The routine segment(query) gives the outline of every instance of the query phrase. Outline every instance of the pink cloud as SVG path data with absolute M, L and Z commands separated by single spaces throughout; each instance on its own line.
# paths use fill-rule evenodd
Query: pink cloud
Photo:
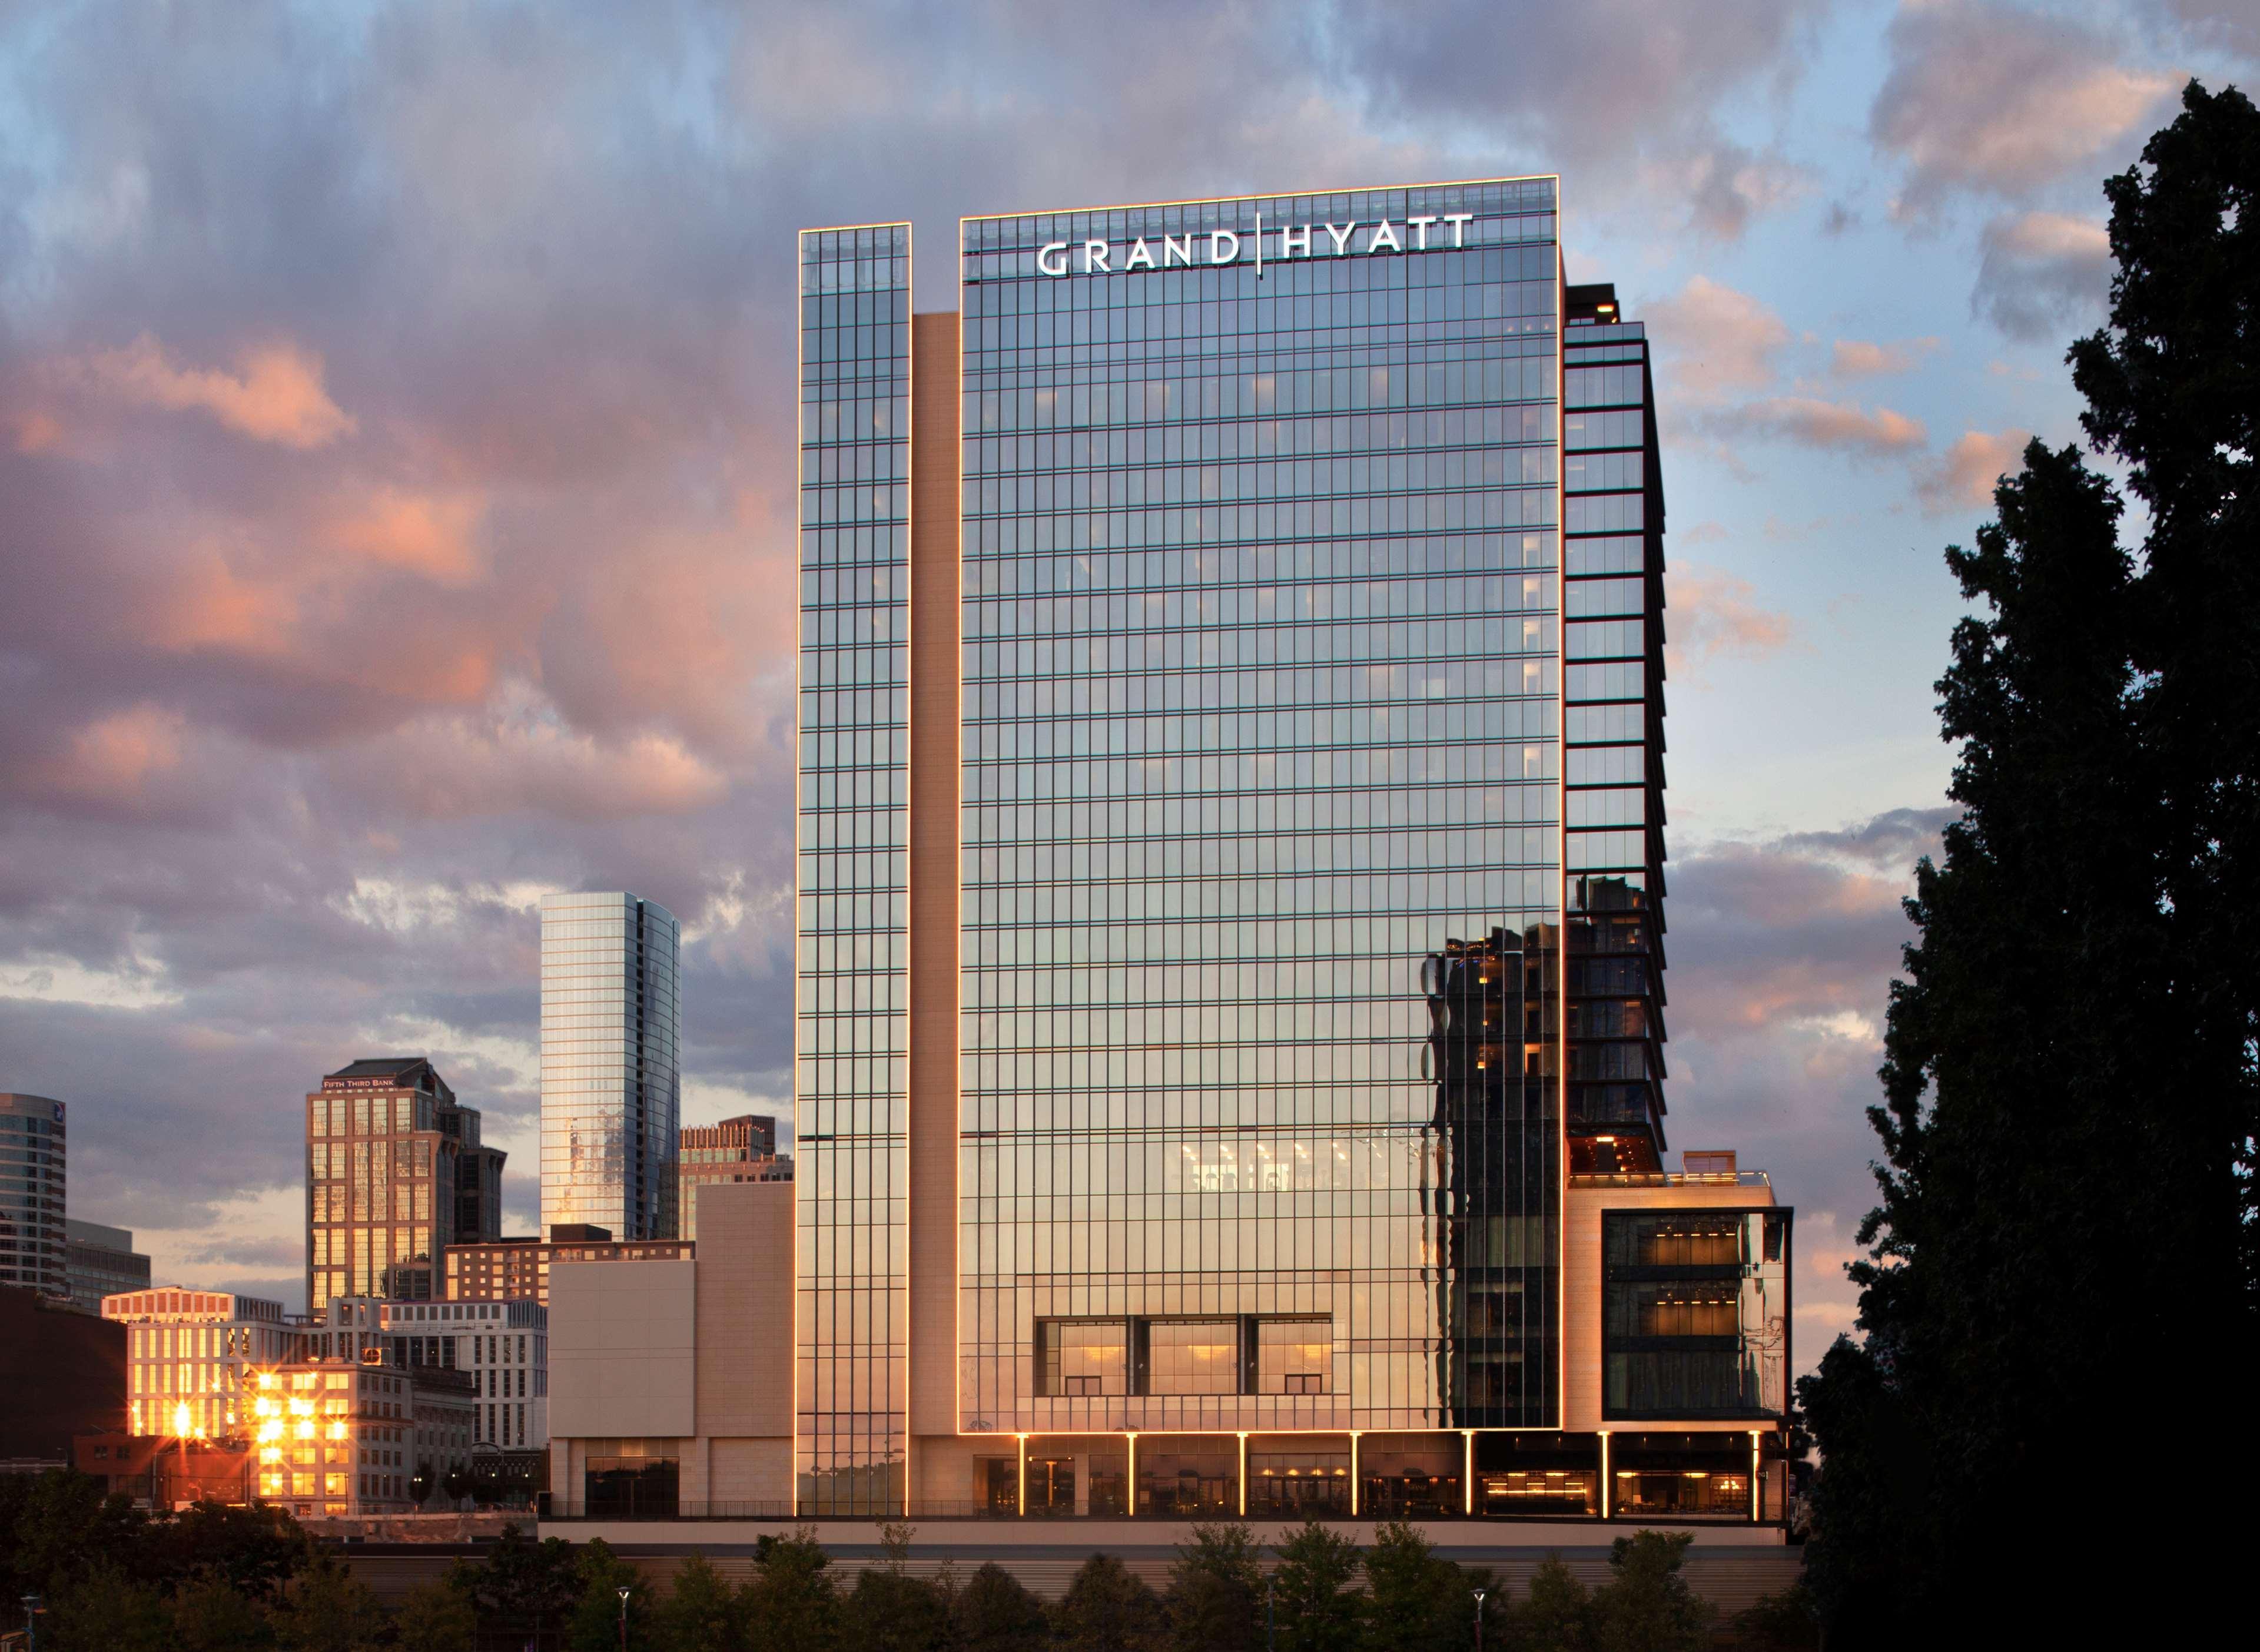
M 1901 218 L 1926 217 L 1956 190 L 2019 198 L 2086 163 L 2142 123 L 2178 83 L 2175 75 L 2127 68 L 2114 43 L 2074 22 L 1978 0 L 1938 0 L 1902 8 L 1888 30 L 1893 67 L 1871 110 L 1870 134 L 1880 147 L 1899 154 L 1909 166 L 1906 184 L 1892 210 Z
M 1838 340 L 1832 347 L 1831 370 L 1839 378 L 1892 375 L 1908 371 L 1923 357 L 1940 348 L 1942 340 L 1933 336 L 1886 344 L 1855 340 Z
M 287 342 L 256 348 L 244 355 L 240 372 L 178 366 L 155 338 L 146 333 L 126 347 L 92 353 L 56 364 L 52 375 L 62 385 L 104 399 L 173 411 L 204 410 L 224 426 L 254 439 L 301 449 L 319 448 L 355 430 L 357 422 L 333 402 L 323 384 L 322 358 Z
M 1759 299 L 1698 275 L 1677 295 L 1647 306 L 1647 313 L 1670 352 L 1673 380 L 1682 396 L 1695 401 L 1715 402 L 1727 390 L 1763 389 L 1775 382 L 1775 355 L 1793 336 L 1786 324 Z
M 1989 507 L 1999 477 L 2020 469 L 2020 454 L 2032 438 L 2029 432 L 2013 428 L 1992 433 L 1967 431 L 1918 480 L 1918 494 L 1929 511 L 1942 512 L 1965 506 Z
M 1789 615 L 1757 604 L 1755 589 L 1747 579 L 1716 569 L 1676 561 L 1668 570 L 1669 627 L 1667 650 L 1673 673 L 1714 657 L 1763 659 L 1790 647 L 1798 634 L 1795 622 Z
M 476 496 L 424 493 L 386 484 L 376 488 L 338 513 L 330 528 L 331 542 L 372 563 L 418 574 L 443 585 L 459 586 L 471 583 L 483 569 L 484 560 L 476 539 L 483 504 Z
M 180 768 L 186 719 L 178 711 L 145 703 L 102 716 L 75 731 L 65 751 L 36 766 L 32 782 L 41 790 L 77 803 L 131 807 L 143 803 L 150 781 Z
M 1922 422 L 1885 407 L 1865 408 L 1854 402 L 1791 396 L 1767 397 L 1744 404 L 1717 418 L 1721 425 L 1812 446 L 1877 456 L 1923 447 L 1928 439 Z

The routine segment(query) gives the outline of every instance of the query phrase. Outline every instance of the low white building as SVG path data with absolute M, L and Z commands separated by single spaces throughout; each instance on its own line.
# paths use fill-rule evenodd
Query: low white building
M 793 1187 L 790 1183 L 707 1184 L 696 1189 L 698 1249 L 695 1259 L 553 1263 L 550 1278 L 554 1377 L 549 1412 L 551 1506 L 562 1516 L 788 1515 L 792 1506 Z
M 336 1358 L 377 1362 L 410 1371 L 433 1367 L 460 1372 L 471 1381 L 474 1444 L 508 1451 L 539 1450 L 549 1445 L 548 1308 L 526 1298 L 490 1301 L 398 1302 L 368 1297 L 334 1298 L 329 1305 L 326 1323 L 311 1333 L 315 1352 Z

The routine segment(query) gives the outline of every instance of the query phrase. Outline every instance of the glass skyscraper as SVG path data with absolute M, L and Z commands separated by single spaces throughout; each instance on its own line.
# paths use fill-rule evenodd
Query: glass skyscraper
M 587 1224 L 605 1228 L 616 1241 L 672 1239 L 676 1225 L 680 1022 L 677 921 L 664 907 L 626 893 L 547 895 L 541 904 L 540 1155 L 541 1220 L 545 1234 L 558 1225 Z
M 1542 1437 L 1564 1427 L 1563 1195 L 1571 1171 L 1656 1171 L 1661 1131 L 1661 496 L 1643 339 L 1606 288 L 1564 286 L 1552 177 L 968 218 L 959 232 L 959 313 L 912 317 L 907 225 L 811 231 L 801 237 L 802 632 L 798 815 L 797 1470 L 801 1513 L 855 1514 L 947 1505 L 1082 1513 L 1404 1507 L 1468 1496 L 1480 1435 Z

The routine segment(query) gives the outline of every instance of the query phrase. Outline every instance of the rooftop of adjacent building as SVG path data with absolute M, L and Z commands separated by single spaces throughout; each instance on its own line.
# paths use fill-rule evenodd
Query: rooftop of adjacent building
M 109 1294 L 103 1298 L 102 1317 L 120 1320 L 207 1322 L 254 1322 L 281 1326 L 290 1322 L 281 1304 L 271 1299 L 177 1285 L 166 1285 Z
M 362 1057 L 323 1077 L 322 1090 L 416 1090 L 439 1097 L 447 1106 L 455 1106 L 454 1093 L 440 1076 L 429 1058 L 418 1056 Z
M 129 1230 L 68 1217 L 65 1222 L 66 1238 L 72 1243 L 93 1246 L 129 1254 L 132 1253 L 132 1233 Z

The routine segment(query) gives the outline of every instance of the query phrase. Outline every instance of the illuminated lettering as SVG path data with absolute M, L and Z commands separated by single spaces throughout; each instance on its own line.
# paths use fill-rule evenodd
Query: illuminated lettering
M 1110 260 L 1111 254 L 1108 243 L 1099 240 L 1086 240 L 1084 244 L 1086 274 L 1093 272 L 1112 273 Z
M 1062 242 L 1046 243 L 1037 254 L 1037 268 L 1043 275 L 1062 277 L 1069 274 L 1066 255 L 1069 243 Z
M 1465 225 L 1472 221 L 1473 214 L 1465 212 L 1444 215 L 1444 221 L 1451 225 L 1453 233 L 1453 247 L 1458 248 L 1463 246 L 1463 235 Z
M 1192 248 L 1193 236 L 1189 233 L 1183 238 L 1164 234 L 1163 267 L 1168 268 L 1179 264 L 1190 266 L 1193 263 Z
M 1135 241 L 1126 261 L 1125 269 L 1154 268 L 1155 261 L 1147 240 L 1141 236 Z
M 1312 225 L 1305 224 L 1298 226 L 1281 226 L 1279 230 L 1279 242 L 1277 256 L 1282 259 L 1295 257 L 1308 258 L 1311 254 L 1311 241 Z
M 1416 232 L 1415 247 L 1419 250 L 1426 250 L 1427 247 L 1427 237 L 1428 226 L 1438 220 L 1434 215 L 1409 217 L 1407 221 Z
M 1210 232 L 1210 264 L 1223 265 L 1234 261 L 1239 256 L 1241 238 L 1236 232 L 1224 230 Z
M 1345 255 L 1348 250 L 1348 243 L 1351 235 L 1358 226 L 1357 222 L 1354 220 L 1347 225 L 1339 228 L 1332 223 L 1326 223 L 1323 227 L 1334 244 L 1336 255 Z
M 1380 252 L 1385 247 L 1390 251 L 1399 252 L 1403 250 L 1400 240 L 1386 219 L 1377 223 L 1367 247 L 1369 253 Z

